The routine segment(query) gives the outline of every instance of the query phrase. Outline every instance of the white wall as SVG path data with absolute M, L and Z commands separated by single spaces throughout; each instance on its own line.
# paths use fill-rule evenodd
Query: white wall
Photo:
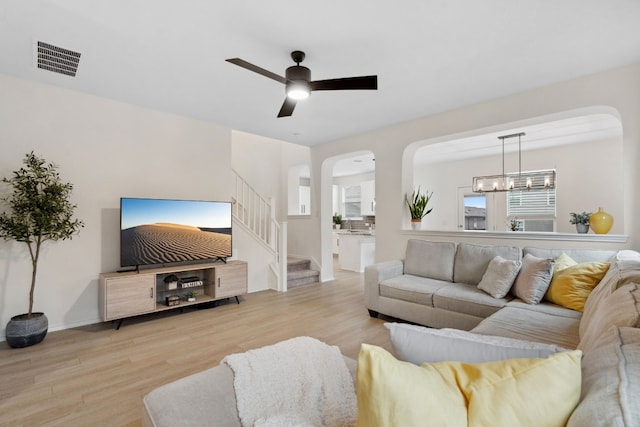
M 305 229 L 309 215 L 298 215 L 288 216 L 289 205 L 292 198 L 297 208 L 298 200 L 298 186 L 301 168 L 309 168 L 310 160 L 310 152 L 309 148 L 238 131 L 232 131 L 232 164 L 234 169 L 262 196 L 273 201 L 276 211 L 276 220 L 288 229 L 288 255 L 307 257 L 305 252 L 297 252 L 306 239 Z M 252 260 L 249 266 L 249 292 L 267 289 L 278 289 L 271 269 L 274 259 L 264 247 L 252 245 L 253 239 L 243 231 L 234 232 L 234 242 L 244 243 L 242 249 L 237 251 L 238 258 Z M 295 185 L 291 184 L 291 170 L 295 170 Z
M 317 225 L 309 228 L 308 251 L 322 261 L 322 274 L 330 277 L 331 234 L 320 225 L 330 222 L 331 214 L 331 168 L 324 164 L 327 160 L 353 151 L 370 150 L 376 157 L 376 260 L 386 260 L 404 256 L 406 241 L 412 234 L 400 231 L 408 225 L 407 211 L 403 204 L 403 196 L 406 191 L 411 191 L 413 183 L 413 144 L 418 141 L 442 139 L 490 131 L 496 131 L 565 117 L 567 112 L 579 110 L 585 113 L 606 111 L 619 118 L 623 128 L 622 149 L 622 174 L 624 207 L 621 215 L 624 219 L 621 232 L 629 236 L 628 242 L 616 247 L 640 248 L 640 210 L 640 198 L 634 185 L 639 181 L 636 164 L 640 164 L 640 89 L 640 63 L 564 82 L 401 124 L 312 147 L 312 178 L 321 184 L 321 191 L 314 196 L 315 202 L 326 201 L 321 207 L 321 213 L 313 218 Z M 594 195 L 593 200 L 588 206 L 597 205 L 602 198 Z M 589 241 L 590 246 L 600 246 Z
M 557 175 L 557 232 L 575 232 L 575 226 L 569 223 L 569 212 L 594 212 L 601 206 L 614 216 L 614 224 L 610 234 L 622 234 L 624 221 L 623 179 L 622 156 L 622 140 L 614 139 L 522 152 L 522 169 L 527 170 L 556 169 Z M 502 156 L 488 157 L 436 164 L 414 165 L 414 185 L 434 192 L 430 205 L 434 210 L 423 221 L 423 229 L 432 230 L 457 230 L 460 201 L 457 188 L 466 187 L 470 194 L 472 177 L 501 173 Z M 488 230 L 501 231 L 506 230 L 506 204 L 505 193 L 487 193 L 487 205 L 491 204 L 495 201 L 497 214 Z M 518 158 L 517 153 L 505 155 L 506 172 L 517 172 Z
M 282 157 L 281 152 L 285 143 L 273 139 L 234 130 L 232 134 L 231 156 L 232 160 L 232 166 L 260 195 L 282 201 L 282 189 L 280 184 L 282 171 Z
M 59 165 L 62 178 L 74 184 L 73 199 L 78 206 L 77 215 L 87 225 L 74 240 L 47 244 L 39 266 L 34 308 L 47 314 L 51 330 L 98 322 L 98 274 L 119 269 L 119 200 L 121 196 L 138 197 L 230 200 L 231 131 L 219 126 L 146 109 L 59 88 L 0 75 L 0 142 L 2 149 L 0 160 L 0 176 L 6 176 L 21 166 L 25 154 L 31 151 Z M 26 246 L 12 242 L 0 241 L 0 327 L 4 328 L 10 317 L 27 311 L 30 268 Z
M 255 191 L 268 201 L 274 204 L 276 220 L 282 222 L 282 210 L 281 205 L 286 202 L 287 190 L 282 186 L 283 162 L 283 152 L 291 145 L 280 141 L 239 131 L 232 131 L 232 167 Z M 271 268 L 275 261 L 273 254 L 263 245 L 257 244 L 253 236 L 239 225 L 234 229 L 234 243 L 237 242 L 242 247 L 235 252 L 239 259 L 250 259 L 251 262 L 248 267 L 249 285 L 249 293 L 268 289 L 277 289 L 277 279 Z

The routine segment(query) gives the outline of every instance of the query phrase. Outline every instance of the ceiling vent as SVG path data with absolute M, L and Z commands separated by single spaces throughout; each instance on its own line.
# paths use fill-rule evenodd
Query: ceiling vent
M 81 53 L 58 47 L 44 42 L 38 41 L 37 44 L 37 66 L 38 68 L 70 76 L 75 77 L 80 59 Z

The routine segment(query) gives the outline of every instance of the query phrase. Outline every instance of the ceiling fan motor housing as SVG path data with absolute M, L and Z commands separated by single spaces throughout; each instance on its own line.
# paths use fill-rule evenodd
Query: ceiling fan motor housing
M 304 80 L 308 82 L 311 80 L 311 72 L 309 68 L 298 65 L 287 67 L 285 76 L 287 80 L 295 81 L 298 80 Z

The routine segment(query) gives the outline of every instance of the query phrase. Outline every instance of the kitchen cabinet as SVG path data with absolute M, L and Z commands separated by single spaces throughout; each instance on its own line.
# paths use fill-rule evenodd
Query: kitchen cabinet
M 361 198 L 360 202 L 361 214 L 363 216 L 371 216 L 375 215 L 375 183 L 374 179 L 369 181 L 364 181 L 360 184 L 361 190 Z

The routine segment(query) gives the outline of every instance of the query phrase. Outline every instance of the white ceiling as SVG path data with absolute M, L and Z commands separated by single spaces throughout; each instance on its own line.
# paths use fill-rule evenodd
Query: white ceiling
M 407 0 L 395 3 L 385 0 L 328 0 L 313 3 L 296 0 L 258 1 L 176 0 L 0 0 L 0 73 L 65 87 L 99 96 L 208 121 L 242 131 L 309 146 L 608 69 L 640 61 L 640 0 L 520 0 L 485 0 L 481 1 Z M 319 79 L 378 74 L 379 91 L 316 92 L 307 100 L 299 103 L 291 118 L 275 118 L 284 98 L 283 85 L 224 61 L 235 56 L 282 75 L 292 63 L 289 53 L 297 49 L 305 51 L 313 79 Z M 33 46 L 37 39 L 83 53 L 76 78 L 39 70 L 34 65 Z
M 609 114 L 589 114 L 580 116 L 534 124 L 511 129 L 505 129 L 498 132 L 480 132 L 476 135 L 462 138 L 447 139 L 433 143 L 423 140 L 424 145 L 416 150 L 414 157 L 414 165 L 423 165 L 455 161 L 466 159 L 501 155 L 503 150 L 501 136 L 525 133 L 521 138 L 520 145 L 522 152 L 560 146 L 606 140 L 622 137 L 622 125 L 617 118 Z M 334 166 L 333 177 L 365 174 L 375 171 L 375 161 L 373 153 L 355 156 L 337 161 Z M 515 153 L 519 150 L 518 137 L 505 138 L 504 153 Z
M 423 164 L 438 163 L 473 158 L 501 155 L 503 149 L 501 136 L 512 135 L 522 132 L 526 134 L 521 137 L 520 145 L 523 152 L 563 145 L 577 144 L 622 137 L 622 127 L 620 121 L 614 116 L 607 114 L 590 114 L 584 116 L 574 117 L 504 130 L 498 132 L 484 133 L 468 137 L 444 141 L 423 146 L 417 150 L 414 156 L 414 164 Z M 513 153 L 519 151 L 518 137 L 504 138 L 504 153 Z

